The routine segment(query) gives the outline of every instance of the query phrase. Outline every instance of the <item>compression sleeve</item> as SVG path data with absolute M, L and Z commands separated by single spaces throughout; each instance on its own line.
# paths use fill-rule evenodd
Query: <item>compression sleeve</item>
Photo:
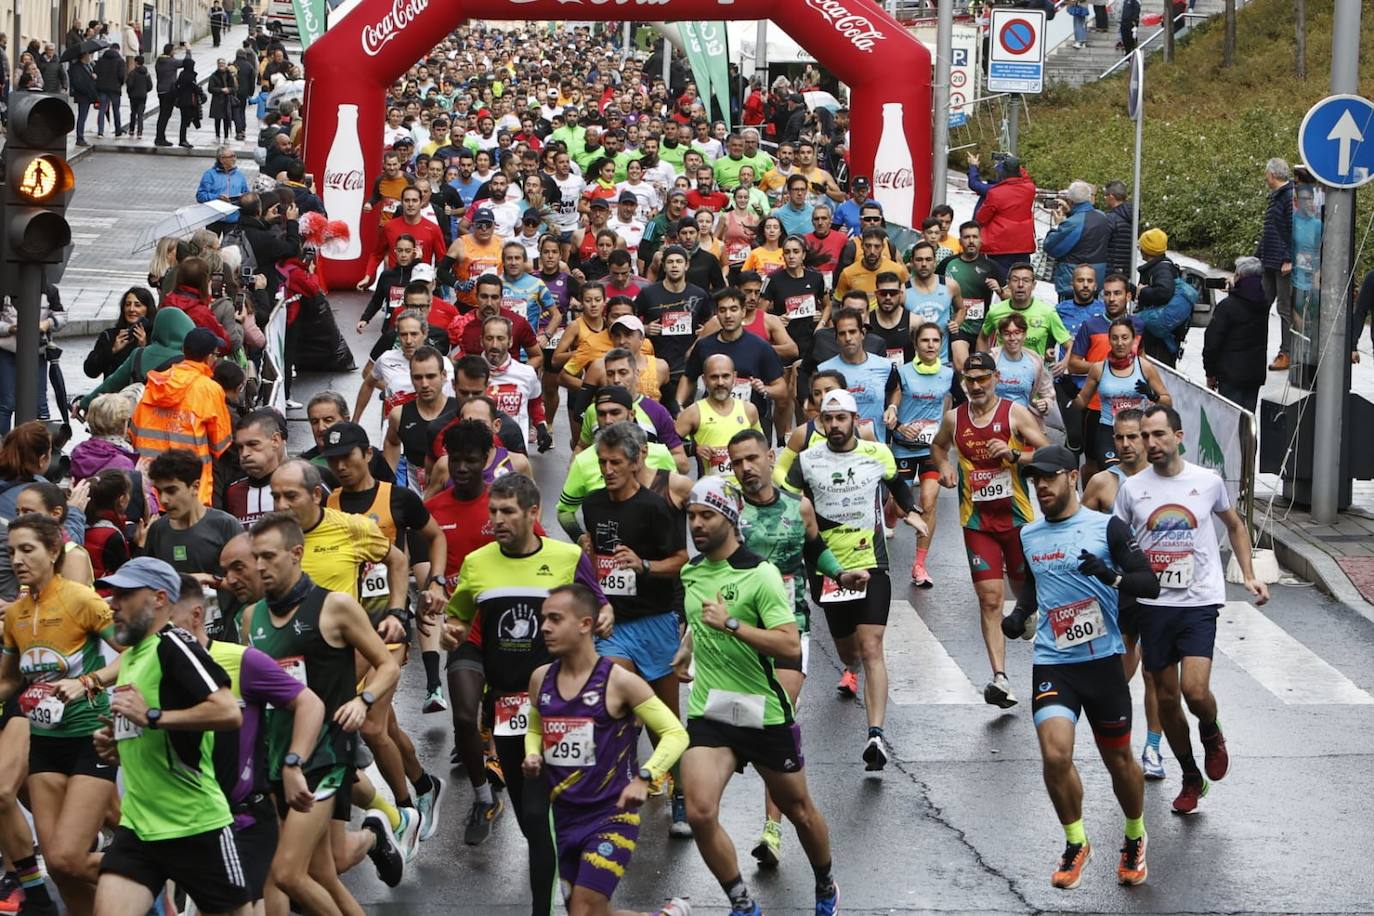
M 905 480 L 899 476 L 894 475 L 884 481 L 895 502 L 904 514 L 914 511 L 921 512 L 914 499 L 911 489 Z
M 784 447 L 778 454 L 772 479 L 777 486 L 785 486 L 789 471 L 799 455 L 788 447 Z
M 536 704 L 531 702 L 527 720 L 527 730 L 525 734 L 524 747 L 526 756 L 535 755 L 542 755 L 543 750 L 542 745 L 542 721 Z
M 845 570 L 833 553 L 819 536 L 815 537 L 807 536 L 803 546 L 803 558 L 807 566 L 834 580 Z
M 1110 553 L 1115 564 L 1121 572 L 1121 579 L 1117 585 L 1118 591 L 1138 598 L 1153 599 L 1158 597 L 1161 584 L 1127 524 L 1119 518 L 1113 516 L 1109 521 L 1107 529 L 1107 540 Z
M 1034 576 L 1029 564 L 1025 565 L 1025 577 L 1013 613 L 1029 616 L 1038 609 L 1038 601 Z
M 673 767 L 688 747 L 688 735 L 681 722 L 658 697 L 655 696 L 634 707 L 634 714 L 660 739 L 652 755 L 644 765 L 656 779 Z
M 446 255 L 440 259 L 436 272 L 436 278 L 439 283 L 452 286 L 456 284 L 457 280 L 456 276 L 453 271 L 455 260 L 453 257 Z

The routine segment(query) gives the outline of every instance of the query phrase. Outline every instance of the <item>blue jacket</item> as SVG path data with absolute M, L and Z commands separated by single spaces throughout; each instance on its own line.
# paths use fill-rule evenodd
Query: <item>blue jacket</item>
M 236 167 L 226 173 L 216 163 L 203 174 L 196 193 L 196 201 L 203 203 L 218 199 L 222 195 L 234 197 L 249 193 L 249 186 L 247 180 L 241 171 Z M 221 217 L 222 222 L 237 222 L 239 213 L 235 211 Z
M 1111 228 L 1106 215 L 1086 201 L 1074 206 L 1066 219 L 1047 233 L 1043 240 L 1043 250 L 1057 261 L 1053 276 L 1053 281 L 1060 300 L 1072 297 L 1072 274 L 1077 266 L 1087 264 L 1094 267 L 1099 288 L 1105 277 L 1111 233 Z
M 1292 261 L 1292 229 L 1294 184 L 1290 181 L 1270 193 L 1261 236 L 1255 253 L 1265 269 L 1279 269 L 1283 263 Z

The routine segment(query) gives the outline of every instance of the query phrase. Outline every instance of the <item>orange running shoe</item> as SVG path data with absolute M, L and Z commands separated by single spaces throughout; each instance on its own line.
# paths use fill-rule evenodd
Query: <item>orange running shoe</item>
M 1091 860 L 1091 844 L 1086 842 L 1082 844 L 1067 843 L 1057 868 L 1052 877 L 1052 886 L 1062 889 L 1073 889 L 1078 887 L 1081 879 L 1083 869 Z
M 1148 875 L 1148 868 L 1146 862 L 1147 835 L 1143 834 L 1139 839 L 1126 838 L 1121 849 L 1120 860 L 1117 871 L 1119 884 L 1132 886 L 1144 883 Z
M 857 697 L 858 687 L 857 675 L 853 671 L 846 670 L 842 675 L 837 685 L 837 690 L 843 697 L 850 698 Z

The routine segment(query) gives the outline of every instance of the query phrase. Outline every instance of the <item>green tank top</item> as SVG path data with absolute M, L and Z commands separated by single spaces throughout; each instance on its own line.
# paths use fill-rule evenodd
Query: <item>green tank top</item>
M 303 772 L 311 773 L 351 764 L 355 738 L 332 721 L 337 709 L 357 696 L 357 680 L 353 647 L 334 647 L 327 643 L 320 631 L 320 620 L 323 604 L 330 592 L 316 585 L 309 591 L 292 616 L 279 623 L 261 600 L 254 609 L 249 644 L 275 659 L 284 670 L 319 696 L 325 707 L 324 723 L 314 749 L 303 765 Z M 268 773 L 270 780 L 279 781 L 282 758 L 289 752 L 294 716 L 287 710 L 268 709 L 266 723 Z
M 739 527 L 746 546 L 753 552 L 776 566 L 781 573 L 792 598 L 796 621 L 801 633 L 809 632 L 809 607 L 806 596 L 803 551 L 806 537 L 805 526 L 801 513 L 801 497 L 775 486 L 775 499 L 764 506 L 745 499 Z

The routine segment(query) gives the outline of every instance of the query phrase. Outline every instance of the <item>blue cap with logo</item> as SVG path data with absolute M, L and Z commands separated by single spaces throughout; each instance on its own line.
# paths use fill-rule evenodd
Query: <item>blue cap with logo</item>
M 94 586 L 128 590 L 147 588 L 166 593 L 171 601 L 176 601 L 180 595 L 181 585 L 181 576 L 172 566 L 160 559 L 145 556 L 131 559 L 122 564 L 116 572 L 96 580 Z

